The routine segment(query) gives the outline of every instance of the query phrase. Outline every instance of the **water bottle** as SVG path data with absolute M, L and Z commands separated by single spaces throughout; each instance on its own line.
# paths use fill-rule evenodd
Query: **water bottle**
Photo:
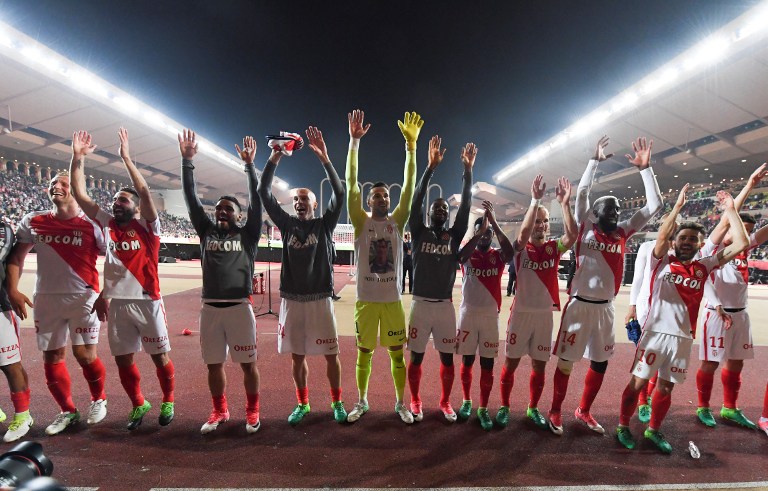
M 689 447 L 688 447 L 690 454 L 693 459 L 699 459 L 700 457 L 700 452 L 698 448 L 693 441 L 689 441 Z

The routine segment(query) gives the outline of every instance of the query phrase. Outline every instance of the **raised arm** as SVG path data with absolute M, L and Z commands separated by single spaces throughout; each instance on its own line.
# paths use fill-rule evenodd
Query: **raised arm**
M 464 169 L 462 179 L 463 184 L 460 204 L 456 215 L 452 229 L 455 240 L 461 240 L 467 232 L 472 199 L 473 171 L 477 153 L 477 146 L 473 143 L 467 143 L 463 149 L 461 157 Z
M 561 177 L 558 181 L 556 192 L 556 200 L 560 203 L 563 215 L 564 233 L 560 240 L 560 244 L 562 248 L 561 252 L 564 252 L 571 247 L 577 238 L 578 228 L 570 207 L 570 198 L 572 189 L 571 184 L 566 177 Z
M 244 227 L 252 237 L 259 238 L 261 233 L 262 217 L 262 204 L 257 190 L 259 183 L 253 162 L 256 154 L 257 146 L 255 140 L 250 136 L 243 137 L 243 149 L 235 144 L 236 151 L 244 163 L 244 170 L 246 174 L 249 194 L 249 200 L 246 221 Z M 273 155 L 277 152 L 273 148 Z
M 753 189 L 763 180 L 768 172 L 768 163 L 764 163 L 753 172 L 742 190 L 736 198 L 734 198 L 734 207 L 737 212 L 740 211 L 744 203 Z
M 288 220 L 290 215 L 280 206 L 272 192 L 272 186 L 274 175 L 283 154 L 279 149 L 272 149 L 272 152 L 264 168 L 259 181 L 257 190 L 262 204 L 269 217 L 279 229 Z
M 676 202 L 672 209 L 668 214 L 659 229 L 653 252 L 654 258 L 660 259 L 669 252 L 669 240 L 673 238 L 676 227 L 676 221 L 680 211 L 686 202 L 686 193 L 690 185 L 686 183 L 680 191 Z
M 352 113 L 348 113 L 349 133 L 350 139 L 346 165 L 345 175 L 347 190 L 347 209 L 349 218 L 353 225 L 355 237 L 358 237 L 362 231 L 363 226 L 367 216 L 363 208 L 360 186 L 358 184 L 358 154 L 360 141 L 370 128 L 370 124 L 364 124 L 364 111 L 355 109 Z
M 543 197 L 546 187 L 546 183 L 543 183 L 543 175 L 537 175 L 531 185 L 531 190 L 532 200 L 522 222 L 514 247 L 515 252 L 524 249 L 529 240 L 533 230 L 538 212 L 538 208 Z
M 471 239 L 459 250 L 458 257 L 459 263 L 462 264 L 468 261 L 475 249 L 480 239 L 486 232 L 489 226 L 489 221 L 487 213 L 484 216 L 481 227 L 477 230 Z
M 194 168 L 193 161 L 198 149 L 195 132 L 185 128 L 182 133 L 177 135 L 182 160 L 181 167 L 181 172 L 183 193 L 190 220 L 198 235 L 201 236 L 210 226 L 212 222 L 205 210 L 197 194 L 197 189 L 194 177 Z
M 632 145 L 635 155 L 625 155 L 633 166 L 637 167 L 640 172 L 644 185 L 646 198 L 646 205 L 636 212 L 629 220 L 629 228 L 632 234 L 642 229 L 654 215 L 660 211 L 663 205 L 662 198 L 655 175 L 650 167 L 650 162 L 653 140 L 648 141 L 643 137 L 637 139 Z
M 577 223 L 584 223 L 588 218 L 590 206 L 589 196 L 597 168 L 598 163 L 611 158 L 613 154 L 605 155 L 605 149 L 609 143 L 609 136 L 603 135 L 597 143 L 595 153 L 588 163 L 586 168 L 581 178 L 577 189 L 575 217 Z
M 485 217 L 492 228 L 493 229 L 501 248 L 502 260 L 504 263 L 508 263 L 514 255 L 515 249 L 504 232 L 502 230 L 498 224 L 495 215 L 492 203 L 486 200 L 487 201 L 483 201 L 482 205 L 485 210 Z
M 409 226 L 412 234 L 417 237 L 425 226 L 424 219 L 424 200 L 433 174 L 442 161 L 446 150 L 441 148 L 441 138 L 436 135 L 430 139 L 429 146 L 429 156 L 428 165 L 417 186 L 415 194 L 412 201 L 409 219 Z
M 749 238 L 740 217 L 734 206 L 734 201 L 730 194 L 724 191 L 719 191 L 716 195 L 723 213 L 727 218 L 730 223 L 730 234 L 732 239 L 732 243 L 717 252 L 718 263 L 722 266 L 730 261 L 743 251 L 749 247 Z
M 144 178 L 136 167 L 130 157 L 128 132 L 127 129 L 121 127 L 118 132 L 120 143 L 120 147 L 119 152 L 132 183 L 140 198 L 140 207 L 141 217 L 149 222 L 154 222 L 157 218 L 158 214 L 148 186 Z
M 401 235 L 410 214 L 410 209 L 415 186 L 416 176 L 416 145 L 420 131 L 424 123 L 420 116 L 415 112 L 410 113 L 406 112 L 403 121 L 398 121 L 398 125 L 406 141 L 406 160 L 404 170 L 404 179 L 401 191 L 400 201 L 392 213 L 392 217 L 397 224 Z
M 648 251 L 651 249 L 643 244 L 639 248 L 635 259 L 634 266 L 633 278 L 630 291 L 629 306 L 628 312 L 625 318 L 624 322 L 627 323 L 632 319 L 637 318 L 636 307 L 643 281 L 646 266 L 649 260 Z
M 310 126 L 306 131 L 309 147 L 318 158 L 323 166 L 333 192 L 329 200 L 326 211 L 323 215 L 323 218 L 331 229 L 335 228 L 340 215 L 344 198 L 344 187 L 329 157 L 322 133 L 318 128 Z
M 78 131 L 73 134 L 72 141 L 72 157 L 70 165 L 70 186 L 72 194 L 80 207 L 88 217 L 94 220 L 99 210 L 99 206 L 87 193 L 84 171 L 84 164 L 85 156 L 92 153 L 96 149 L 96 145 L 92 144 L 92 136 L 85 131 Z

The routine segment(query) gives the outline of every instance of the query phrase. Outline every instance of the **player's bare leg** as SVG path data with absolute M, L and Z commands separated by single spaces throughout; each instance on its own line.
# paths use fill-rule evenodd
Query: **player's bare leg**
M 335 355 L 325 355 L 327 367 L 326 367 L 327 377 L 329 381 L 332 401 L 331 405 L 333 412 L 334 420 L 338 423 L 346 422 L 348 415 L 341 397 L 342 393 L 341 384 L 341 365 L 339 357 L 336 353 Z

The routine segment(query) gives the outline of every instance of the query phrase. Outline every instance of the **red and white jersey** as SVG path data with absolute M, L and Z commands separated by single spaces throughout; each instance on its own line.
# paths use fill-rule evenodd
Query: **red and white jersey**
M 500 250 L 491 247 L 485 253 L 476 248 L 468 260 L 461 265 L 463 277 L 462 282 L 462 296 L 461 309 L 478 310 L 499 313 L 501 304 L 501 279 L 506 266 L 503 260 Z
M 748 262 L 749 251 L 758 246 L 754 233 L 749 236 L 750 243 L 748 248 L 719 269 L 711 273 L 705 287 L 705 299 L 707 305 L 715 307 L 719 305 L 725 308 L 746 308 L 747 304 L 749 279 Z M 702 255 L 714 255 L 722 248 L 723 244 L 714 244 L 708 239 L 701 251 Z
M 99 208 L 96 220 L 103 229 L 107 244 L 106 260 L 104 270 L 104 293 L 107 298 L 126 299 L 160 299 L 158 268 L 160 240 L 160 227 L 159 218 L 150 223 L 143 219 L 132 219 L 125 228 L 119 228 L 113 216 Z
M 37 255 L 38 264 L 35 293 L 56 294 L 66 294 L 81 293 L 88 289 L 99 292 L 99 281 L 96 263 L 98 253 L 105 250 L 104 236 L 98 224 L 88 218 L 82 211 L 74 218 L 67 220 L 57 219 L 51 210 L 27 214 L 19 224 L 16 234 L 17 240 L 22 243 L 33 244 Z
M 598 225 L 588 220 L 580 225 L 576 249 L 577 268 L 569 291 L 570 295 L 599 300 L 613 300 L 617 294 L 621 285 L 624 269 L 624 255 L 626 240 L 637 231 L 628 228 L 628 221 L 620 222 L 616 230 L 606 234 L 599 230 Z
M 558 275 L 559 264 L 562 253 L 559 240 L 553 239 L 538 247 L 529 241 L 520 252 L 515 254 L 516 284 L 517 293 L 514 300 L 512 308 L 516 311 L 525 312 L 547 312 L 560 310 Z
M 695 333 L 699 309 L 703 296 L 705 283 L 709 274 L 718 267 L 719 262 L 716 256 L 709 256 L 694 260 L 687 265 L 682 263 L 673 255 L 666 255 L 659 260 L 651 254 L 650 263 L 652 274 L 650 286 L 651 293 L 648 316 L 642 329 L 654 332 L 664 333 L 686 338 L 695 338 Z

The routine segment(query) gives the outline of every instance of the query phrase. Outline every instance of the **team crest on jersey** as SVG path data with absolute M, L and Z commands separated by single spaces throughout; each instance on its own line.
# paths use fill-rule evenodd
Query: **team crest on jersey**
M 127 235 L 132 238 L 136 236 L 136 234 L 135 230 L 132 229 L 127 232 Z
M 621 235 L 618 233 L 614 233 L 610 236 L 614 239 L 612 240 L 619 240 L 621 239 Z
M 548 255 L 552 255 L 554 251 L 553 250 L 551 245 L 547 245 L 545 248 L 545 253 Z
M 496 264 L 496 257 L 494 256 L 490 256 L 488 259 L 492 266 Z
M 700 269 L 696 269 L 695 272 L 696 277 L 698 278 L 702 278 L 704 275 L 704 271 Z
M 444 232 L 441 237 L 441 240 L 448 241 L 450 237 L 448 233 L 446 232 Z
M 392 234 L 394 229 L 393 229 L 392 225 L 389 225 L 388 223 L 387 228 L 387 232 L 388 234 Z

